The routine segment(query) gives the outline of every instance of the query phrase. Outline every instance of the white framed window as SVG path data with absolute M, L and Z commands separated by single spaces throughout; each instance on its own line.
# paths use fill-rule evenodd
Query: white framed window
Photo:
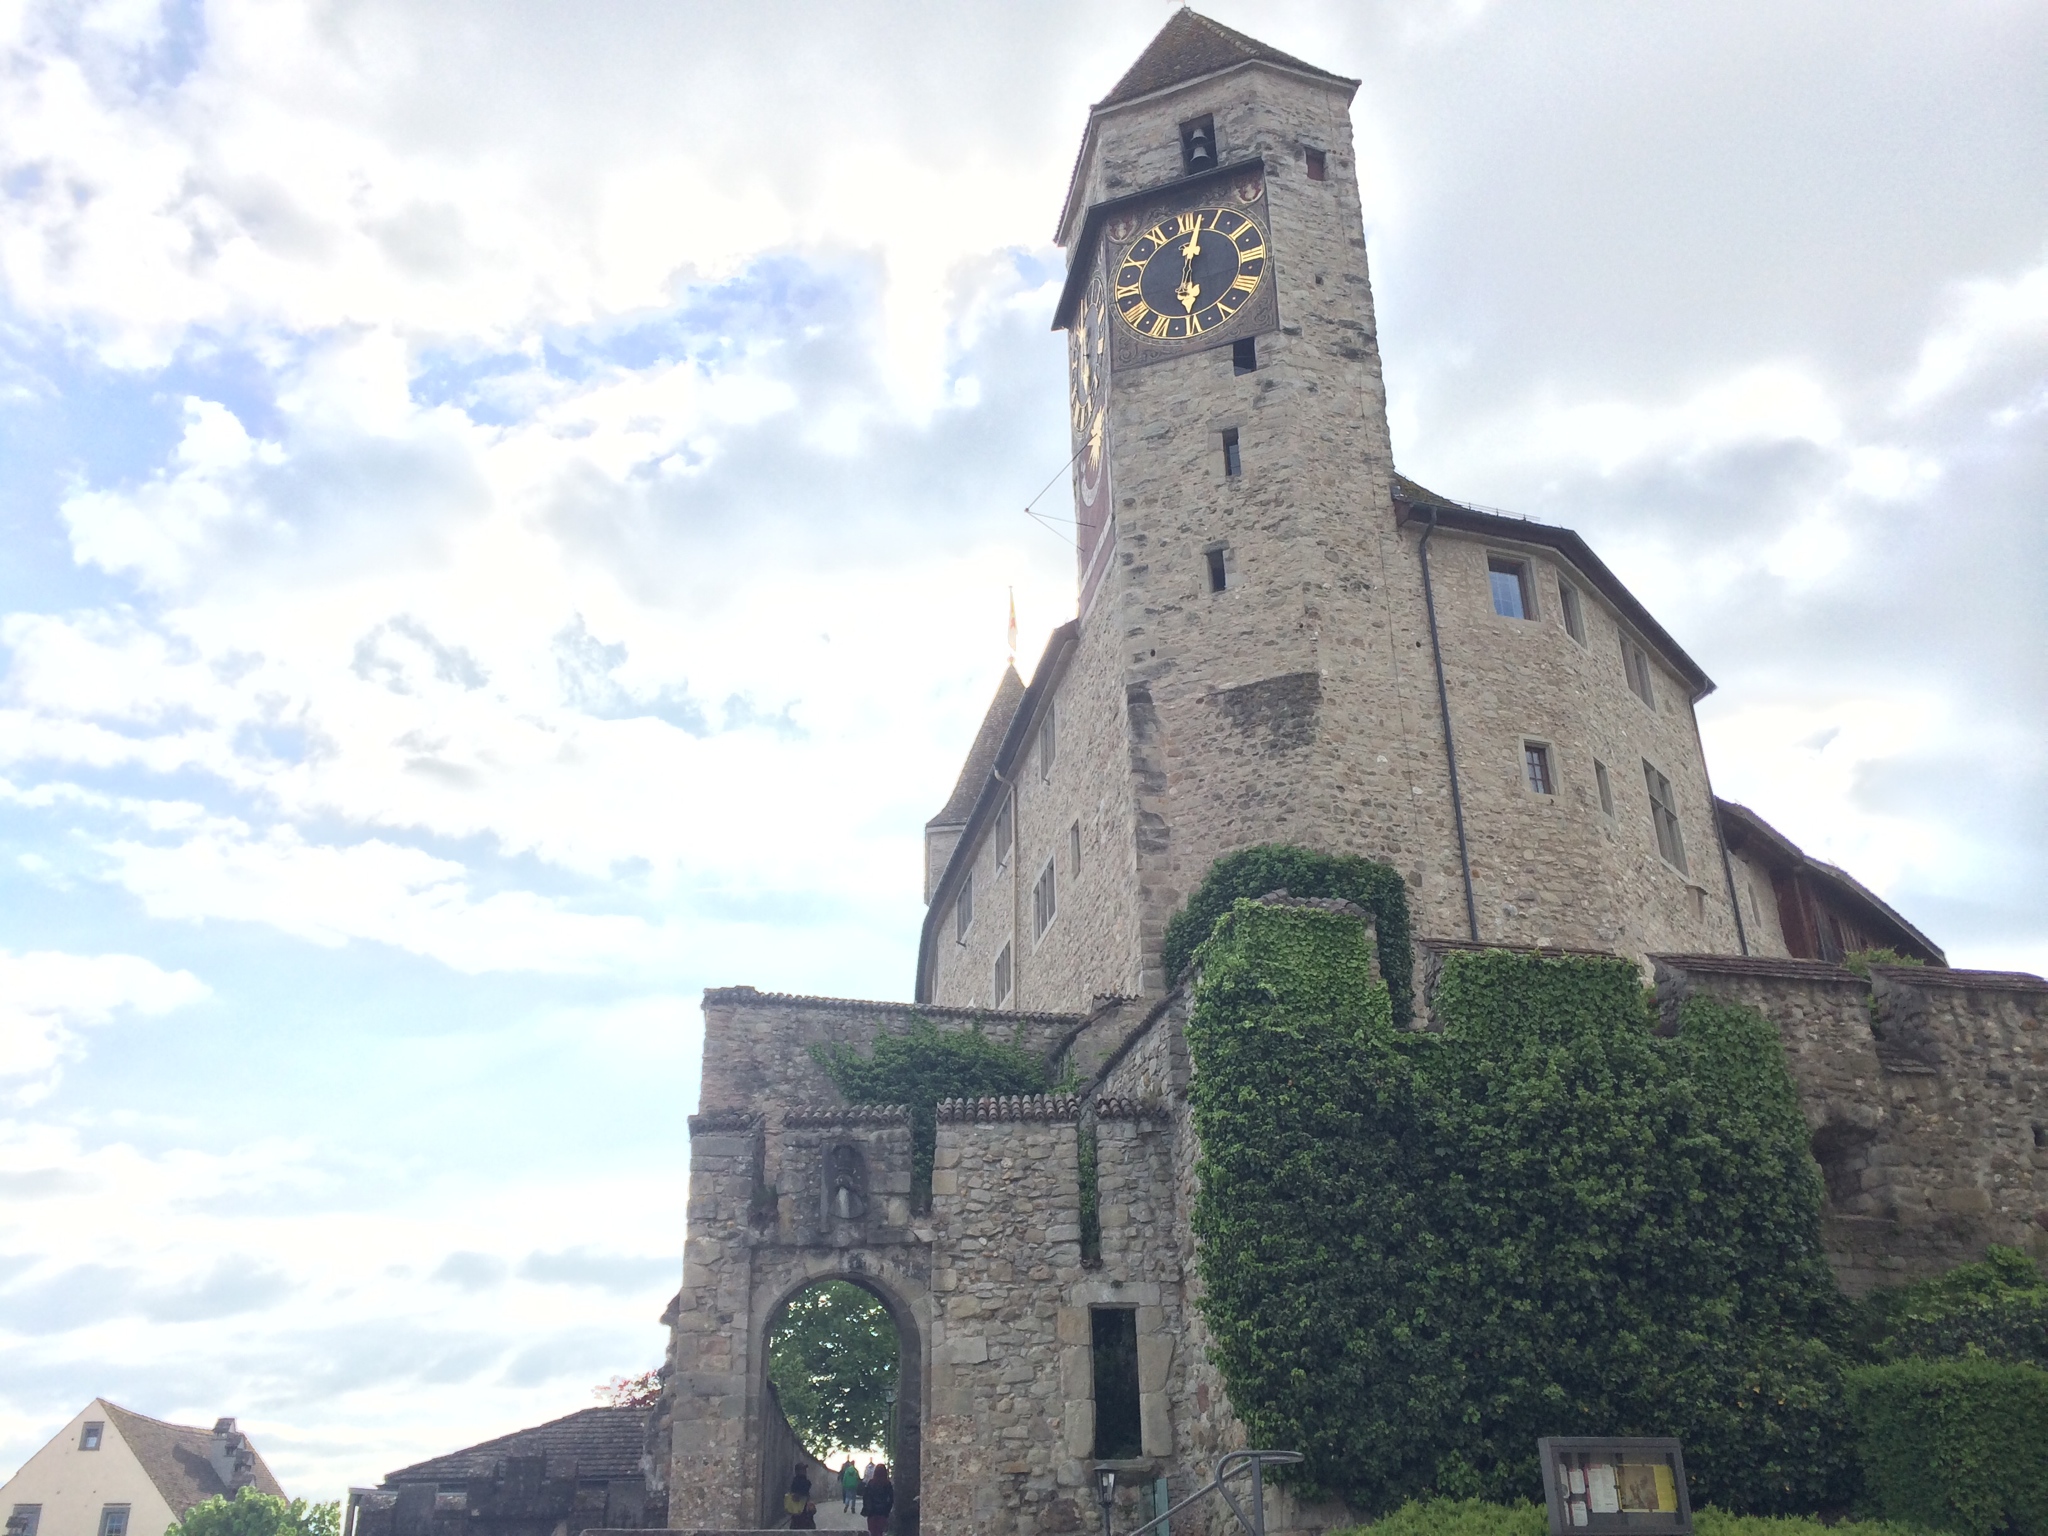
M 1561 621 L 1568 635 L 1582 646 L 1586 644 L 1586 634 L 1581 597 L 1576 587 L 1560 576 L 1558 585 Z
M 997 810 L 992 841 L 994 849 L 994 868 L 999 871 L 1007 865 L 1014 843 L 1013 797 L 1006 793 Z
M 21 1536 L 37 1536 L 42 1505 L 38 1504 L 14 1504 L 8 1524 L 11 1529 L 18 1527 Z
M 1681 872 L 1687 872 L 1687 866 L 1675 800 L 1668 779 L 1645 760 L 1643 765 L 1650 802 L 1653 826 L 1660 855 Z
M 1071 826 L 1069 831 L 1070 877 L 1076 876 L 1080 873 L 1082 845 L 1080 822 L 1076 820 Z
M 972 924 L 973 916 L 973 875 L 971 870 L 966 874 L 956 899 L 956 941 L 963 941 Z
M 1625 634 L 1621 637 L 1621 648 L 1629 686 L 1645 705 L 1653 709 L 1657 706 L 1652 678 L 1652 665 L 1644 649 Z
M 1056 861 L 1048 859 L 1038 876 L 1033 889 L 1033 911 L 1034 939 L 1041 938 L 1055 918 L 1057 910 L 1057 890 Z
M 1057 709 L 1049 707 L 1039 729 L 1037 744 L 1038 773 L 1042 780 L 1049 778 L 1056 758 L 1057 742 Z
M 104 1429 L 104 1421 L 87 1421 L 82 1426 L 79 1447 L 80 1451 L 98 1451 L 101 1447 Z
M 1013 985 L 1012 947 L 1007 941 L 997 955 L 994 963 L 993 984 L 995 1006 L 1002 1007 L 1010 1001 Z
M 129 1522 L 130 1508 L 129 1504 L 108 1504 L 103 1507 L 97 1536 L 127 1536 Z
M 1494 611 L 1500 616 L 1518 619 L 1532 619 L 1537 616 L 1528 563 L 1523 560 L 1502 556 L 1488 556 L 1489 581 Z
M 1523 744 L 1524 776 L 1527 787 L 1536 794 L 1550 796 L 1555 794 L 1555 780 L 1550 748 L 1546 744 L 1526 740 Z
M 1614 814 L 1614 805 L 1611 782 L 1608 770 L 1605 764 L 1596 759 L 1593 764 L 1599 801 L 1603 813 L 1611 818 Z

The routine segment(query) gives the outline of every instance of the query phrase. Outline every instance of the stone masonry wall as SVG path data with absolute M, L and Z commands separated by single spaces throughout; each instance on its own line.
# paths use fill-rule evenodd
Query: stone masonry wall
M 1848 970 L 1818 962 L 1665 955 L 1654 957 L 1660 999 L 1670 1015 L 1687 995 L 1702 992 L 1755 1008 L 1777 1024 L 1827 1187 L 1824 1233 L 1830 1259 L 1844 1288 L 1854 1293 L 1920 1278 L 1977 1258 L 1993 1242 L 2019 1246 L 2048 1258 L 2048 983 L 2035 976 L 1925 968 L 1878 968 L 1869 983 Z

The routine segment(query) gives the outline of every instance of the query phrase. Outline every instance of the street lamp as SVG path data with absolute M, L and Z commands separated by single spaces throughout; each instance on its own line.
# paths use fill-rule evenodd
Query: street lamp
M 1101 1509 L 1103 1536 L 1111 1536 L 1111 1516 L 1115 1493 L 1116 1473 L 1112 1468 L 1098 1468 L 1095 1474 L 1098 1500 Z

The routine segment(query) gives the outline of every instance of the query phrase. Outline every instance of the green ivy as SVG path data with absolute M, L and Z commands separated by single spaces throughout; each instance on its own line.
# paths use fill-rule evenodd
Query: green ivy
M 1896 966 L 1919 967 L 1925 963 L 1919 959 L 1904 955 L 1887 946 L 1877 946 L 1854 951 L 1844 955 L 1841 965 L 1868 980 L 1873 966 Z
M 1475 1499 L 1433 1499 L 1409 1503 L 1369 1527 L 1357 1527 L 1338 1536 L 1409 1536 L 1548 1536 L 1548 1521 L 1544 1508 L 1535 1502 L 1489 1503 Z M 1881 1521 L 1842 1521 L 1829 1526 L 1814 1518 L 1741 1516 L 1706 1507 L 1694 1510 L 1695 1536 L 1919 1536 L 1908 1527 Z
M 811 1046 L 812 1057 L 851 1103 L 908 1106 L 913 1142 L 912 1201 L 918 1211 L 929 1210 L 936 1135 L 936 1105 L 946 1098 L 1037 1094 L 1047 1091 L 1045 1064 L 1016 1045 L 986 1036 L 978 1025 L 968 1030 L 941 1031 L 927 1019 L 919 1018 L 902 1034 L 878 1033 L 866 1058 L 849 1046 L 819 1044 Z
M 1912 1360 L 1854 1370 L 1848 1377 L 1849 1399 L 1857 1422 L 1866 1496 L 1885 1518 L 1966 1536 L 2044 1536 L 2048 1531 L 2048 1373 L 2034 1366 L 1966 1359 L 1945 1361 Z
M 1271 844 L 1246 849 L 1216 860 L 1200 888 L 1168 922 L 1163 939 L 1164 970 L 1169 982 L 1178 980 L 1197 950 L 1234 901 L 1284 890 L 1295 897 L 1342 898 L 1374 915 L 1380 971 L 1389 986 L 1394 1022 L 1406 1026 L 1412 1012 L 1412 945 L 1408 903 L 1402 878 L 1394 868 L 1359 857 L 1323 854 L 1291 845 Z
M 1077 1133 L 1079 1176 L 1079 1221 L 1081 1258 L 1088 1262 L 1099 1261 L 1101 1256 L 1101 1236 L 1096 1132 L 1084 1125 Z
M 1775 1029 L 1757 1014 L 1696 998 L 1684 1006 L 1677 1038 L 1655 1039 L 1639 974 L 1628 961 L 1492 951 L 1449 956 L 1434 1000 L 1440 1035 L 1397 1031 L 1387 986 L 1373 981 L 1362 926 L 1335 913 L 1238 901 L 1212 926 L 1186 1031 L 1196 1067 L 1190 1098 L 1202 1149 L 1195 1221 L 1214 1354 L 1251 1441 L 1303 1450 L 1302 1482 L 1376 1514 L 1421 1494 L 1522 1498 L 1539 1488 L 1533 1442 L 1542 1434 L 1677 1434 L 1685 1443 L 1694 1499 L 1752 1513 L 1807 1511 L 1845 1504 L 1854 1485 L 1841 1380 L 1845 1312 L 1819 1245 L 1821 1186 Z

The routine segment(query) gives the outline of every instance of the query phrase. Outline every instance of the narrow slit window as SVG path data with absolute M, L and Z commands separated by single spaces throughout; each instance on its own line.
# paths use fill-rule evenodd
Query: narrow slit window
M 1070 876 L 1077 876 L 1080 870 L 1082 851 L 1081 830 L 1079 821 L 1077 820 L 1071 825 L 1069 835 L 1070 867 Z
M 1650 802 L 1653 826 L 1660 855 L 1681 872 L 1686 872 L 1687 868 L 1675 799 L 1668 779 L 1645 760 L 1643 765 Z
M 1014 821 L 1012 801 L 1007 795 L 997 809 L 993 839 L 995 854 L 995 868 L 999 871 L 1006 865 L 1013 846 Z
M 1572 639 L 1582 645 L 1587 643 L 1580 594 L 1570 582 L 1560 578 L 1559 583 L 1560 612 L 1564 628 Z
M 1227 477 L 1237 477 L 1242 475 L 1242 464 L 1238 428 L 1225 428 L 1221 434 L 1225 473 Z
M 1548 796 L 1554 794 L 1554 780 L 1549 747 L 1533 742 L 1524 742 L 1525 777 L 1529 789 L 1535 793 Z
M 971 927 L 973 915 L 973 878 L 971 870 L 964 879 L 956 900 L 956 940 L 963 940 Z
M 1647 707 L 1656 708 L 1650 660 L 1643 648 L 1624 635 L 1621 640 L 1625 670 L 1630 688 Z
M 1308 180 L 1320 182 L 1327 179 L 1327 158 L 1325 150 L 1314 148 L 1305 148 L 1306 175 Z
M 1038 737 L 1038 769 L 1041 779 L 1049 778 L 1055 761 L 1057 744 L 1056 731 L 1057 711 L 1049 709 L 1041 726 Z
M 1242 376 L 1256 371 L 1258 366 L 1256 339 L 1248 337 L 1233 342 L 1232 352 L 1233 370 L 1234 375 Z
M 1091 1310 L 1095 1418 L 1094 1455 L 1097 1460 L 1128 1460 L 1142 1455 L 1136 1309 L 1128 1307 L 1099 1307 Z
M 1614 805 L 1610 777 L 1606 765 L 1596 759 L 1594 765 L 1597 791 L 1602 812 L 1609 817 L 1614 816 Z
M 1012 946 L 1005 942 L 994 961 L 993 986 L 995 1005 L 1001 1007 L 1010 1001 L 1013 983 Z
M 1180 134 L 1185 174 L 1193 174 L 1213 168 L 1217 163 L 1216 141 L 1212 115 L 1181 123 Z
M 1209 581 L 1209 588 L 1212 593 L 1225 591 L 1229 582 L 1224 548 L 1218 547 L 1205 551 Z
M 1535 611 L 1527 564 L 1523 561 L 1491 555 L 1488 560 L 1489 579 L 1494 610 L 1500 616 L 1518 619 L 1534 618 Z
M 1049 859 L 1040 873 L 1034 886 L 1033 903 L 1034 938 L 1042 938 L 1057 913 L 1057 880 L 1055 863 Z

